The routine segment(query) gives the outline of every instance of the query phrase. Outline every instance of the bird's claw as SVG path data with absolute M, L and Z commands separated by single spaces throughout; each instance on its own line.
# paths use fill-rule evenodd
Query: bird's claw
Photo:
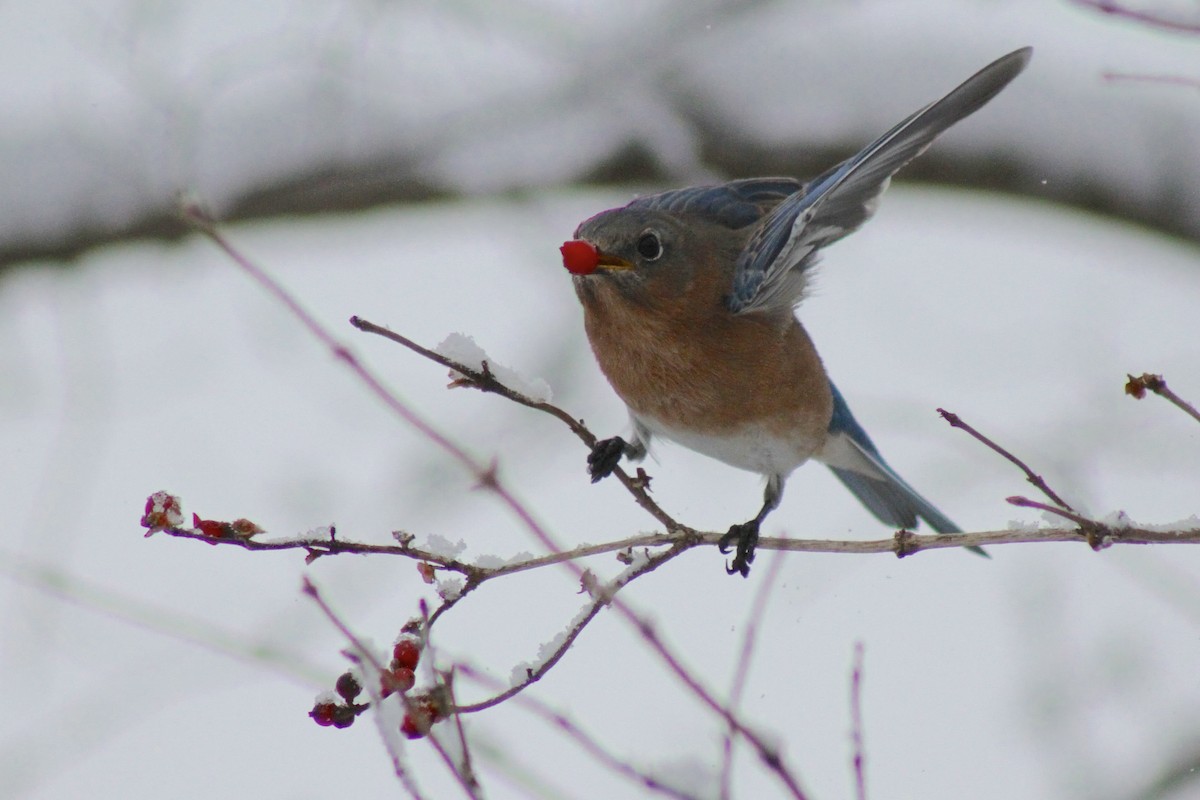
M 612 474 L 618 465 L 627 447 L 625 442 L 620 436 L 598 441 L 593 447 L 587 459 L 589 473 L 593 484 Z
M 744 577 L 748 577 L 750 566 L 755 557 L 755 549 L 759 536 L 759 526 L 756 519 L 749 522 L 735 525 L 718 541 L 718 550 L 723 554 L 728 553 L 732 544 L 736 543 L 736 549 L 733 561 L 725 567 L 728 575 L 740 574 Z

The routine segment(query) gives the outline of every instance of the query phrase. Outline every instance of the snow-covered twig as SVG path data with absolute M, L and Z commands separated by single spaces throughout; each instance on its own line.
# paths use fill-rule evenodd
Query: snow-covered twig
M 1031 527 L 948 534 L 920 534 L 902 530 L 885 539 L 861 540 L 761 537 L 757 550 L 860 555 L 888 553 L 905 558 L 921 551 L 963 547 L 1062 542 L 1088 543 L 1086 535 L 1077 527 Z M 416 548 L 380 545 L 341 540 L 333 553 L 382 554 L 404 556 L 480 578 L 473 583 L 468 579 L 467 589 L 485 580 L 567 561 L 574 561 L 593 555 L 642 547 L 680 547 L 716 546 L 724 532 L 686 532 L 670 534 L 646 534 L 611 542 L 585 546 L 548 557 L 538 557 L 496 567 L 481 567 Z M 1177 525 L 1142 527 L 1131 525 L 1111 530 L 1112 544 L 1200 544 L 1200 529 L 1185 521 Z M 162 532 L 171 536 L 201 541 L 214 545 L 230 545 L 253 551 L 297 549 L 307 551 L 320 547 L 322 543 L 306 539 L 260 542 L 253 539 L 214 539 L 200 530 L 187 528 L 162 528 Z M 1030 501 L 1016 504 L 1039 508 Z
M 648 555 L 606 584 L 598 585 L 588 572 L 584 575 L 582 586 L 591 593 L 591 600 L 576 616 L 569 628 L 557 638 L 553 647 L 541 655 L 537 664 L 527 666 L 524 677 L 515 681 L 509 688 L 486 700 L 455 708 L 460 713 L 470 713 L 485 710 L 509 699 L 539 680 L 558 663 L 582 631 L 603 608 L 614 603 L 614 595 L 627 584 L 685 552 L 693 546 L 688 540 L 677 542 L 671 549 L 652 555 Z
M 562 422 L 590 449 L 596 444 L 597 439 L 583 423 L 560 408 L 545 400 L 531 397 L 500 382 L 488 368 L 486 359 L 479 369 L 463 363 L 421 345 L 403 335 L 354 315 L 349 322 L 361 331 L 381 336 L 399 344 L 426 358 L 450 369 L 462 376 L 455 385 L 472 387 L 484 392 L 490 392 L 527 407 L 549 414 Z M 612 473 L 631 494 L 636 502 L 669 530 L 675 530 L 682 527 L 651 498 L 646 489 L 646 481 L 643 476 L 631 476 L 618 466 Z

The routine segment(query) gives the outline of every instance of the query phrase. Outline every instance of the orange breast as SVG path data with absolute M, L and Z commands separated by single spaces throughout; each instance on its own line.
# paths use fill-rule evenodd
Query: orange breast
M 792 317 L 782 320 L 753 315 L 734 316 L 717 303 L 699 309 L 682 298 L 650 307 L 630 302 L 603 279 L 583 299 L 587 335 L 600 366 L 616 392 L 636 415 L 651 417 L 672 428 L 719 436 L 753 424 L 784 437 L 821 441 L 832 414 L 832 400 L 823 366 L 804 328 Z

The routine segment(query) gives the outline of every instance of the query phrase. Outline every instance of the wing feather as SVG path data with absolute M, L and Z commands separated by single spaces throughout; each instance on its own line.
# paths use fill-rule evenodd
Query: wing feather
M 894 173 L 925 150 L 940 133 L 985 105 L 1025 68 L 1033 49 L 1024 47 L 988 65 L 941 99 L 911 115 L 855 155 L 803 187 L 775 206 L 758 224 L 738 259 L 729 304 L 731 311 L 743 313 L 791 308 L 801 299 L 806 281 L 806 272 L 814 265 L 819 249 L 852 232 L 870 217 Z

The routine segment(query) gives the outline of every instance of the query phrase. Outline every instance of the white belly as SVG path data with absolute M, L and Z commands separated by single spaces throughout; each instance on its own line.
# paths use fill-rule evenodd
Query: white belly
M 673 441 L 701 454 L 714 458 L 735 467 L 765 475 L 786 476 L 812 456 L 824 443 L 824 437 L 819 441 L 810 441 L 793 437 L 782 437 L 761 425 L 750 425 L 728 434 L 710 434 L 678 430 L 649 417 L 634 414 L 634 419 L 653 434 Z

